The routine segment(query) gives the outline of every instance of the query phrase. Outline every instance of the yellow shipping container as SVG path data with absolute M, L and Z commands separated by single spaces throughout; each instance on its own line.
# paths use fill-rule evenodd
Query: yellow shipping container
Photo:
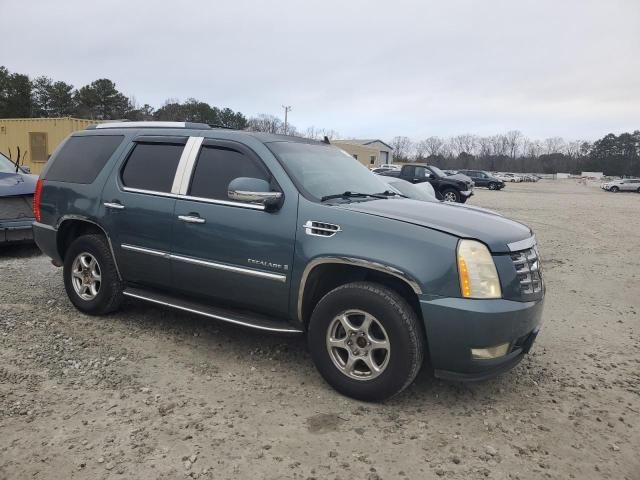
M 72 132 L 85 129 L 89 125 L 99 123 L 98 121 L 66 117 L 64 118 L 36 118 L 0 119 L 0 152 L 9 157 L 11 152 L 11 159 L 15 161 L 17 157 L 19 147 L 21 153 L 20 164 L 30 168 L 32 173 L 37 174 L 41 172 L 50 156 L 57 146 Z

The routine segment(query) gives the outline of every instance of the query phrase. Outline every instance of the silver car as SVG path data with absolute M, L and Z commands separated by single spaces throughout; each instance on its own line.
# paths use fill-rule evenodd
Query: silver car
M 616 180 L 609 182 L 603 184 L 602 187 L 604 190 L 616 193 L 622 191 L 631 191 L 640 193 L 640 179 L 624 179 Z

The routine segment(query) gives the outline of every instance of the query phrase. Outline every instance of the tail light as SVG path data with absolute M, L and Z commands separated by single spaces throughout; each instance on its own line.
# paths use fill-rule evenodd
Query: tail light
M 43 184 L 43 180 L 39 178 L 36 184 L 34 195 L 33 208 L 34 217 L 39 223 L 41 220 L 41 210 L 40 206 L 41 200 L 41 195 Z

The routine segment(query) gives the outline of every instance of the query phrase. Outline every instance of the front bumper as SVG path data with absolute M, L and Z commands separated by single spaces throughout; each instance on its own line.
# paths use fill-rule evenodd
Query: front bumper
M 32 228 L 33 218 L 23 218 L 18 220 L 8 220 L 0 221 L 0 244 L 31 242 L 33 241 L 33 232 Z
M 466 381 L 481 380 L 495 376 L 516 366 L 531 347 L 540 329 L 542 322 L 543 300 L 528 302 L 520 302 L 502 299 L 492 300 L 478 300 L 458 298 L 420 299 L 420 301 L 432 365 L 436 376 L 441 378 Z M 506 355 L 490 359 L 477 359 L 472 357 L 471 348 L 485 348 L 509 342 L 509 348 Z
M 461 191 L 460 192 L 460 193 L 462 196 L 467 198 L 472 196 L 473 194 L 473 189 L 469 189 L 471 190 Z

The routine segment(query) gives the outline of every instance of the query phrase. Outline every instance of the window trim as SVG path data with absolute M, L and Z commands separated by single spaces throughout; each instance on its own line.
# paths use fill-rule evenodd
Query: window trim
M 142 136 L 134 139 L 127 153 L 116 177 L 118 189 L 125 192 L 155 196 L 242 208 L 265 211 L 267 207 L 263 205 L 227 200 L 222 200 L 186 195 L 188 190 L 200 150 L 205 146 L 220 146 L 234 149 L 258 162 L 270 176 L 272 181 L 283 195 L 283 202 L 285 197 L 284 192 L 270 170 L 258 155 L 246 145 L 235 141 L 206 137 L 188 136 L 173 179 L 171 192 L 165 192 L 142 189 L 126 186 L 122 178 L 122 174 L 130 157 L 135 149 L 136 143 L 177 143 L 169 141 L 146 142 Z M 182 176 L 177 183 L 179 172 Z M 179 189 L 174 190 L 175 186 Z M 183 170 L 180 172 L 181 166 Z
M 189 195 L 188 192 L 191 185 L 191 181 L 197 165 L 197 159 L 203 148 L 211 147 L 216 148 L 224 148 L 237 151 L 263 168 L 265 172 L 270 178 L 270 183 L 274 185 L 282 194 L 282 201 L 285 201 L 285 193 L 275 178 L 271 171 L 260 157 L 252 150 L 244 144 L 232 140 L 222 139 L 218 139 L 207 137 L 199 144 L 198 148 L 194 148 L 191 153 L 190 162 L 186 165 L 179 192 L 179 199 L 229 206 L 235 206 L 257 210 L 266 210 L 264 205 L 226 200 L 214 199 Z
M 159 196 L 172 197 L 176 195 L 172 191 L 173 184 L 186 148 L 180 139 L 180 137 L 170 136 L 165 137 L 168 139 L 179 139 L 176 141 L 156 141 L 146 142 L 142 136 L 133 139 L 130 149 L 125 155 L 124 160 L 119 168 L 117 177 L 118 185 L 122 190 L 133 193 L 141 193 Z M 139 144 L 153 144 L 157 145 L 162 144 L 183 145 L 183 149 L 181 156 L 176 167 L 176 172 L 173 178 L 171 190 L 167 192 L 143 189 L 127 186 L 123 179 L 123 173 L 131 157 Z M 157 140 L 159 136 L 152 137 Z

